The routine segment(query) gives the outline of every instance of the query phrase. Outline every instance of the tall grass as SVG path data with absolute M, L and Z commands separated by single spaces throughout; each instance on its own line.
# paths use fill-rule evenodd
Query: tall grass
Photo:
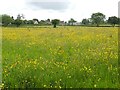
M 118 36 L 118 32 L 117 28 L 105 28 L 99 27 L 101 28 L 89 27 L 60 27 L 54 29 L 50 27 L 48 28 L 3 28 L 3 39 L 2 44 L 3 46 L 2 51 L 3 55 L 2 58 L 3 72 L 3 76 L 2 87 L 5 88 L 116 88 L 119 86 L 118 79 Z

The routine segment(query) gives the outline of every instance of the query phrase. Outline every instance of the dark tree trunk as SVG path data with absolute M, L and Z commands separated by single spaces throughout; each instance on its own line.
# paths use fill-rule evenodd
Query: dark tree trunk
M 55 23 L 53 27 L 56 28 L 56 24 Z
M 99 27 L 99 24 L 97 24 L 97 27 Z
M 113 24 L 113 27 L 115 27 L 115 24 Z

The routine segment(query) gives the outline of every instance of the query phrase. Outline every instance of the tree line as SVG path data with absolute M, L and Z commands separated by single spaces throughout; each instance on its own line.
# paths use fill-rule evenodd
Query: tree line
M 33 20 L 25 20 L 23 13 L 21 16 L 20 13 L 17 17 L 17 19 L 14 19 L 14 17 L 6 14 L 0 15 L 0 20 L 2 20 L 1 25 L 6 27 L 12 25 L 16 25 L 14 26 L 19 27 L 21 25 L 53 25 L 53 26 L 55 29 L 57 25 L 67 25 L 65 26 L 69 25 L 73 26 L 74 25 L 80 25 L 87 26 L 91 26 L 93 25 L 98 27 L 102 24 L 108 25 L 106 24 L 111 24 L 111 26 L 115 27 L 115 25 L 120 23 L 120 18 L 116 17 L 117 16 L 113 16 L 109 17 L 106 21 L 106 17 L 103 13 L 97 12 L 98 13 L 94 13 L 90 16 L 92 17 L 87 19 L 86 18 L 81 21 L 81 23 L 77 24 L 78 22 L 72 18 L 68 21 L 60 21 L 59 19 L 55 19 L 51 20 L 50 19 L 44 20 L 39 21 L 39 20 L 34 18 Z

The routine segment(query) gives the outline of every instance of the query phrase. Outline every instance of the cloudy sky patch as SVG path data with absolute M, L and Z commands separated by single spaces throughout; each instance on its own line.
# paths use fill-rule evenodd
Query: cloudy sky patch
M 119 0 L 2 0 L 0 4 L 1 8 L 0 9 L 0 14 L 7 14 L 16 18 L 18 14 L 24 14 L 26 20 L 27 19 L 31 19 L 36 18 L 40 20 L 44 20 L 50 18 L 50 19 L 54 19 L 56 18 L 62 20 L 68 21 L 70 18 L 74 18 L 75 20 L 79 22 L 84 18 L 90 18 L 92 14 L 93 13 L 100 12 L 106 15 L 106 17 L 114 16 L 118 16 L 118 4 Z
M 69 0 L 26 0 L 26 4 L 30 6 L 28 7 L 31 7 L 31 9 L 34 8 L 32 9 L 37 9 L 40 10 L 38 9 L 50 10 L 63 11 L 69 8 L 69 4 L 70 4 Z

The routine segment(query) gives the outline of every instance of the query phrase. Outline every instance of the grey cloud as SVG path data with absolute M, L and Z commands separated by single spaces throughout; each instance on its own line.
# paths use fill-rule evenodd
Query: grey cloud
M 66 10 L 69 6 L 69 0 L 60 1 L 58 0 L 53 0 L 55 1 L 51 0 L 36 0 L 32 1 L 27 1 L 27 4 L 33 8 L 40 9 L 54 10 L 58 10 L 56 11 L 60 10 L 58 11 Z

